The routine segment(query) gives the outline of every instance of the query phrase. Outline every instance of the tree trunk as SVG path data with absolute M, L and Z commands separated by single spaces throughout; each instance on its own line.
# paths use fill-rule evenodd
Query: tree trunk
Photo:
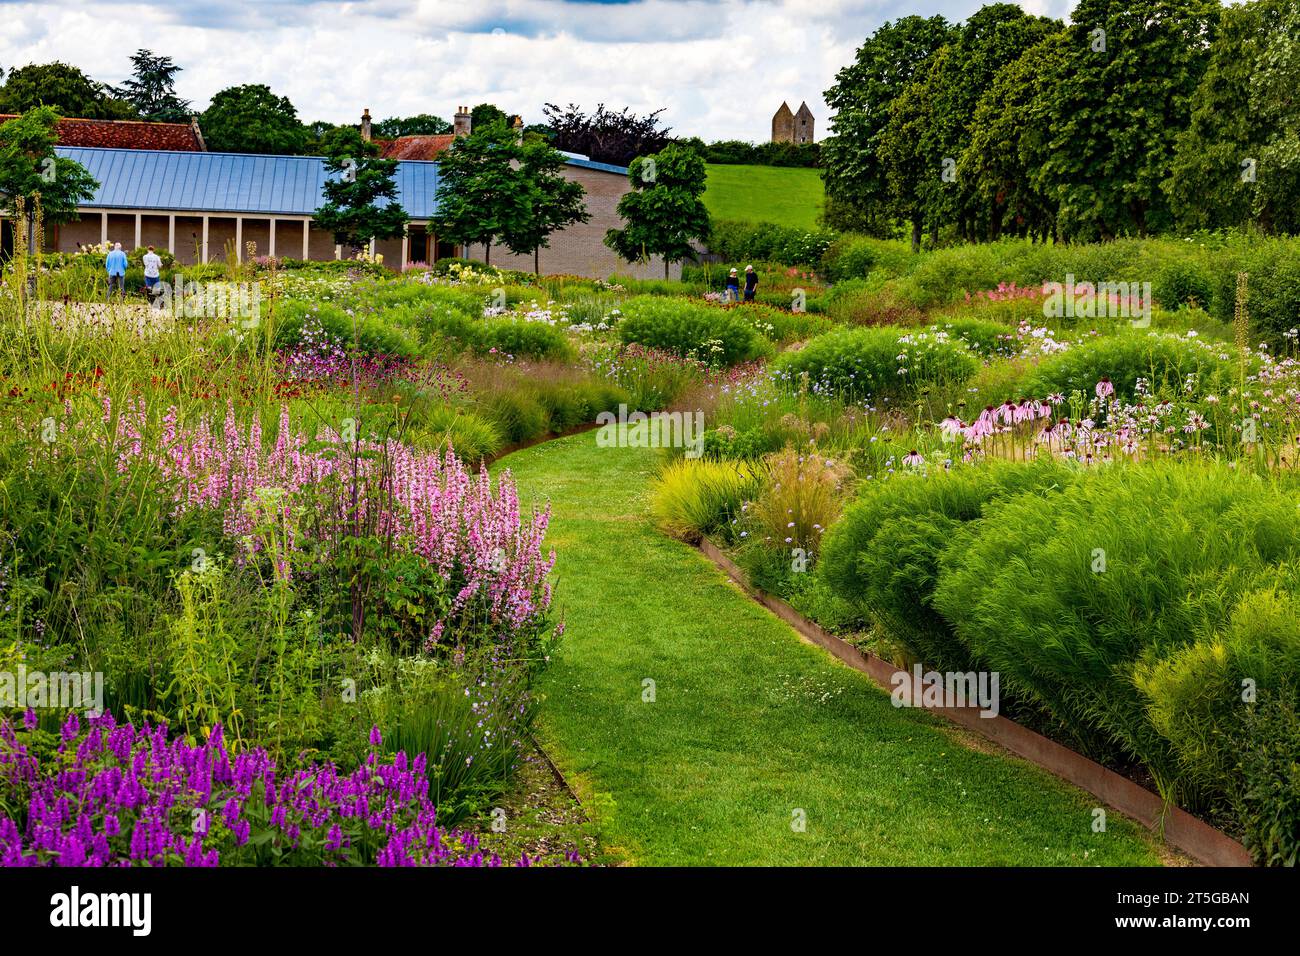
M 536 276 L 540 277 L 539 258 L 539 246 L 535 246 L 534 251 L 534 272 Z
M 914 218 L 912 222 L 912 240 L 911 238 L 912 251 L 914 254 L 919 252 L 921 243 L 922 233 L 922 224 L 919 218 Z
M 670 270 L 670 265 L 669 261 L 665 256 L 665 280 L 668 280 L 670 277 L 669 268 Z

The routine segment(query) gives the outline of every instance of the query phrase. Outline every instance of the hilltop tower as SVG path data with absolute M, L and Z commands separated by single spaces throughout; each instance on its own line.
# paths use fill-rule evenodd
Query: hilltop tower
M 772 132 L 771 141 L 775 143 L 810 143 L 814 141 L 814 118 L 806 103 L 802 102 L 798 112 L 792 112 L 787 103 L 783 102 L 772 119 Z

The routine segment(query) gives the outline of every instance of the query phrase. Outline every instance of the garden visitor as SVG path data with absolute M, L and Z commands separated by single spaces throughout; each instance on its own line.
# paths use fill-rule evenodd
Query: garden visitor
M 758 276 L 752 265 L 746 265 L 745 271 L 744 302 L 755 302 L 756 289 L 758 282 Z
M 153 246 L 149 246 L 147 251 L 143 258 L 144 280 L 148 296 L 153 297 L 156 293 L 156 288 L 160 282 L 160 274 L 162 263 L 161 258 L 156 254 Z
M 108 278 L 108 297 L 111 299 L 115 286 L 120 297 L 124 296 L 124 282 L 127 265 L 127 258 L 119 241 L 106 256 L 106 270 Z
M 726 281 L 726 292 L 725 299 L 729 302 L 735 302 L 739 301 L 739 285 L 738 270 L 732 267 Z

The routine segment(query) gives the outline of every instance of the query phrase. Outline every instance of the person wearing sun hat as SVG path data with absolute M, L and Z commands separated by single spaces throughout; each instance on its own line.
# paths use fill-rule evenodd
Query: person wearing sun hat
M 739 302 L 739 283 L 738 270 L 732 267 L 726 280 L 726 300 L 729 302 Z
M 749 302 L 755 301 L 756 290 L 758 282 L 758 276 L 752 265 L 746 265 L 745 270 L 744 301 Z

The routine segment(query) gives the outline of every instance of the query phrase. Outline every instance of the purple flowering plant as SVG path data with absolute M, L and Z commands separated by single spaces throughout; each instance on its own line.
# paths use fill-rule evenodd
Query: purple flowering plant
M 88 718 L 86 727 L 71 713 L 58 735 L 39 730 L 35 714 L 29 711 L 17 728 L 5 717 L 0 722 L 0 857 L 2 866 L 178 866 L 259 865 L 500 866 L 502 860 L 481 850 L 475 833 L 439 827 L 422 755 L 410 761 L 404 752 L 382 757 L 382 737 L 377 727 L 371 731 L 369 755 L 353 772 L 344 774 L 331 762 L 309 764 L 292 772 L 282 771 L 261 747 L 237 753 L 227 746 L 219 724 L 202 744 L 191 744 L 160 726 L 120 724 L 109 714 Z M 532 864 L 525 855 L 515 865 Z

